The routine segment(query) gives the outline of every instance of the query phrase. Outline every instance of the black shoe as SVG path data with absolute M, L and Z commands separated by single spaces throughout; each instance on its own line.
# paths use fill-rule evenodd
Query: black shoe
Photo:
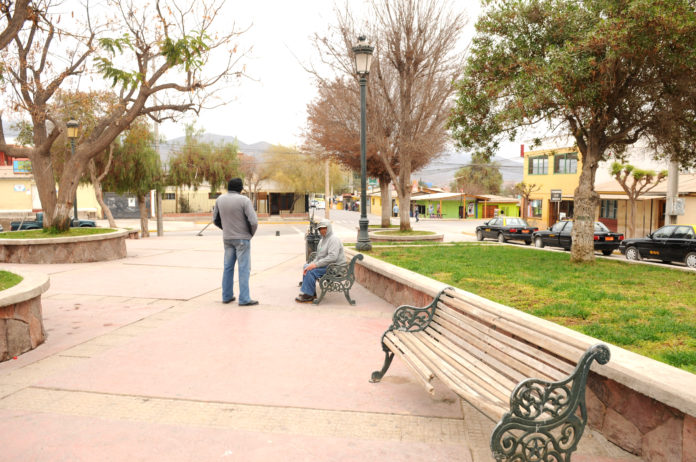
M 309 303 L 314 301 L 316 297 L 316 296 L 309 295 L 302 293 L 296 297 L 295 301 L 299 303 Z
M 236 297 L 232 297 L 231 299 L 227 300 L 223 300 L 222 302 L 223 304 L 227 304 L 236 300 Z
M 249 306 L 258 305 L 259 302 L 255 300 L 250 300 L 249 302 L 245 303 L 239 303 L 239 306 Z

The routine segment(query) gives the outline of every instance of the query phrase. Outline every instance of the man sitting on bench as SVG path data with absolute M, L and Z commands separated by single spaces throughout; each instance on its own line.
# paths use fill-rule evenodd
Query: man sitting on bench
M 318 225 L 318 229 L 322 237 L 318 244 L 316 255 L 312 261 L 304 265 L 303 278 L 300 294 L 294 299 L 300 303 L 309 303 L 315 300 L 316 296 L 316 281 L 326 273 L 327 266 L 335 263 L 342 264 L 346 262 L 343 245 L 339 237 L 333 234 L 329 220 L 323 218 Z

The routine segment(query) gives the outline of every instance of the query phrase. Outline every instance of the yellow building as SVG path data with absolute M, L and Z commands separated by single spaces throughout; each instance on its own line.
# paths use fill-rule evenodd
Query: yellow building
M 12 218 L 27 215 L 42 209 L 37 187 L 32 174 L 14 164 L 10 165 L 0 165 L 0 214 Z M 101 209 L 97 203 L 93 187 L 89 185 L 79 185 L 77 192 L 78 215 L 82 218 L 95 218 L 101 216 Z
M 529 203 L 524 205 L 527 209 L 528 222 L 532 225 L 544 230 L 560 219 L 573 217 L 574 209 L 574 193 L 579 183 L 581 168 L 581 158 L 578 148 L 565 148 L 551 149 L 525 152 L 524 159 L 524 182 L 528 185 L 536 185 L 539 189 L 531 194 Z M 552 202 L 552 191 L 554 195 L 553 199 L 561 199 Z

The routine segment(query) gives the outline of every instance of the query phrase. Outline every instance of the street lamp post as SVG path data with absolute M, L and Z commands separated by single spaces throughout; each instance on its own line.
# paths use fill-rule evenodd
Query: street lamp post
M 352 48 L 354 55 L 356 72 L 359 77 L 361 108 L 360 147 L 361 153 L 361 199 L 358 240 L 355 248 L 360 251 L 370 250 L 372 246 L 369 238 L 368 229 L 368 225 L 369 221 L 366 214 L 367 205 L 366 194 L 366 86 L 374 47 L 368 45 L 366 41 L 366 37 L 360 36 L 358 45 Z
M 74 158 L 75 152 L 75 140 L 78 136 L 79 125 L 78 121 L 72 119 L 67 122 L 67 137 L 69 138 L 71 145 L 71 154 Z M 74 200 L 74 220 L 78 220 L 77 197 L 77 192 L 76 190 Z

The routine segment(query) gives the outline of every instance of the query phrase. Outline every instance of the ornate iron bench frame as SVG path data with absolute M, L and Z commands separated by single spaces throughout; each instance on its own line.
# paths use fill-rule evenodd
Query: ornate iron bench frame
M 521 462 L 570 462 L 571 454 L 575 451 L 584 431 L 588 419 L 585 398 L 585 389 L 592 360 L 605 365 L 610 359 L 610 349 L 605 344 L 597 344 L 587 349 L 578 362 L 574 370 L 567 378 L 556 382 L 532 378 L 520 381 L 512 392 L 509 403 L 509 412 L 505 412 L 492 433 L 490 447 L 496 461 Z M 392 323 L 382 337 L 382 348 L 385 354 L 382 370 L 373 372 L 370 381 L 379 382 L 390 367 L 394 354 L 383 340 L 390 331 L 399 331 L 413 333 L 425 330 L 434 318 L 438 302 L 448 287 L 442 290 L 428 306 L 420 308 L 407 305 L 400 306 L 394 313 Z M 495 421 L 488 413 L 481 409 L 485 415 Z M 468 401 L 475 407 L 475 402 Z
M 342 264 L 328 264 L 326 273 L 317 281 L 321 292 L 319 296 L 313 302 L 315 305 L 320 303 L 327 292 L 343 292 L 347 300 L 352 306 L 357 303 L 350 298 L 349 292 L 355 281 L 355 277 L 354 270 L 356 261 L 364 258 L 362 254 L 356 254 L 349 262 Z M 315 255 L 315 251 L 309 257 L 308 261 L 312 261 Z

